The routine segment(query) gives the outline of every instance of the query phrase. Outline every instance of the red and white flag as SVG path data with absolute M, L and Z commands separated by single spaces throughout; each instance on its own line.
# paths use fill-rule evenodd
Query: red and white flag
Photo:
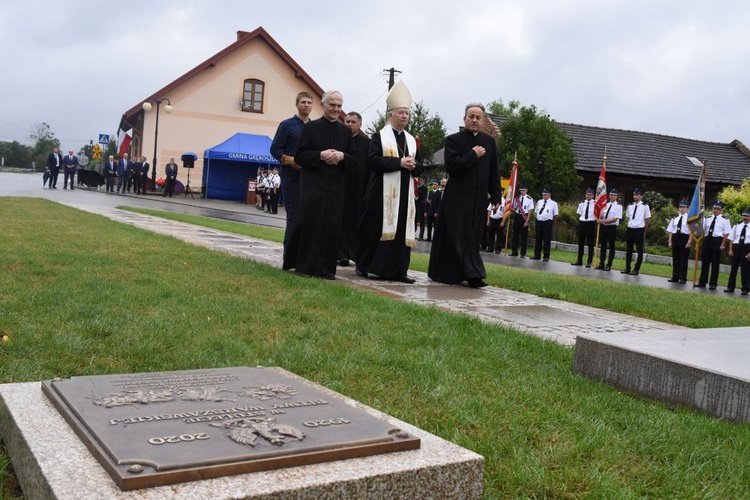
M 128 130 L 127 132 L 123 130 L 119 130 L 118 135 L 118 153 L 121 158 L 123 154 L 128 152 L 130 145 L 132 141 L 132 130 Z
M 509 183 L 504 198 L 504 206 L 503 217 L 507 218 L 510 216 L 515 195 L 517 188 L 519 174 L 518 173 L 519 167 L 515 158 L 512 164 L 512 168 L 509 179 Z
M 598 181 L 595 196 L 594 214 L 596 218 L 599 218 L 601 212 L 607 204 L 607 196 L 606 173 L 606 164 L 607 158 L 605 155 L 603 162 Z

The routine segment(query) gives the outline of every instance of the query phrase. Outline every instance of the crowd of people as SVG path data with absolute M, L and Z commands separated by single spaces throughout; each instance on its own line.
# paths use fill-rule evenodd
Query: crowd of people
M 283 267 L 307 275 L 335 279 L 336 267 L 354 264 L 357 275 L 411 284 L 415 280 L 407 275 L 411 250 L 419 239 L 431 242 L 428 276 L 434 281 L 477 288 L 485 287 L 486 273 L 480 251 L 499 253 L 510 241 L 510 257 L 526 257 L 530 227 L 535 226 L 535 242 L 531 259 L 549 261 L 552 237 L 560 209 L 547 188 L 536 203 L 522 184 L 510 203 L 509 213 L 504 213 L 495 140 L 479 130 L 486 113 L 482 104 L 472 103 L 466 106 L 462 130 L 445 138 L 445 166 L 450 180 L 433 181 L 429 190 L 422 177 L 424 168 L 416 140 L 405 129 L 410 117 L 411 95 L 402 81 L 389 90 L 387 123 L 369 138 L 361 132 L 361 116 L 355 112 L 348 113 L 342 125 L 339 120 L 344 99 L 339 91 L 326 92 L 322 99 L 323 117 L 310 121 L 312 96 L 302 92 L 297 98 L 297 115 L 281 123 L 270 150 L 281 166 L 278 179 L 275 172 L 259 177 L 258 193 L 264 192 L 270 205 L 280 186 L 287 214 Z M 712 216 L 705 218 L 699 235 L 687 222 L 687 204 L 683 202 L 667 229 L 673 256 L 673 275 L 669 282 L 687 284 L 688 257 L 692 241 L 701 236 L 702 270 L 696 287 L 717 289 L 720 257 L 726 248 L 733 262 L 726 293 L 734 292 L 738 273 L 743 296 L 750 292 L 750 209 L 743 211 L 743 222 L 733 227 L 722 214 L 723 204 L 715 202 Z M 595 270 L 612 271 L 618 225 L 626 218 L 624 274 L 639 275 L 643 260 L 646 230 L 652 215 L 649 205 L 643 202 L 641 189 L 632 190 L 633 202 L 623 208 L 617 188 L 609 190 L 607 204 L 595 211 L 594 189 L 587 189 L 585 199 L 578 205 L 577 258 L 571 265 L 594 268 L 596 234 L 601 248 Z M 257 205 L 263 209 L 262 196 Z

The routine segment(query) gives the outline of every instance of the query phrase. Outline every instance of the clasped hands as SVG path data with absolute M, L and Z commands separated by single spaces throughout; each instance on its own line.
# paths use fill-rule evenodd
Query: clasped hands
M 414 170 L 416 167 L 416 163 L 417 163 L 414 157 L 412 156 L 401 157 L 401 167 L 406 169 L 410 171 Z
M 333 149 L 321 151 L 320 155 L 320 159 L 329 165 L 338 165 L 344 158 L 344 153 L 340 151 Z

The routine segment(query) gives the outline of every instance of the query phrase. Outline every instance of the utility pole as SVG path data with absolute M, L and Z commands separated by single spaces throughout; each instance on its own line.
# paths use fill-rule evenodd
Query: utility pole
M 389 90 L 394 86 L 395 82 L 395 74 L 401 74 L 401 71 L 392 67 L 389 69 L 384 69 L 383 72 L 387 72 L 389 75 L 388 90 Z

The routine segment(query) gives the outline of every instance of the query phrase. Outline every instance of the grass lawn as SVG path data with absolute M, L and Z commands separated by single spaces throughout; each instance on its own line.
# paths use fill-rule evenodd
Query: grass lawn
M 545 297 L 552 298 L 693 328 L 750 326 L 750 309 L 746 300 L 739 300 L 719 294 L 696 294 L 624 283 L 614 283 L 599 279 L 560 275 L 551 272 L 529 270 L 486 263 L 488 276 L 486 281 L 492 285 Z M 127 208 L 133 211 L 196 224 L 281 243 L 283 239 L 283 230 L 209 218 L 144 209 Z M 643 273 L 666 277 L 671 277 L 671 266 L 645 263 L 642 267 Z M 411 269 L 427 272 L 429 256 L 412 252 Z M 551 259 L 566 262 L 574 262 L 576 254 L 553 249 Z M 720 281 L 726 282 L 726 275 L 720 275 Z
M 4 237 L 0 241 L 0 332 L 11 340 L 0 344 L 0 383 L 83 375 L 261 365 L 282 367 L 483 455 L 486 459 L 484 482 L 486 498 L 517 497 L 744 497 L 750 480 L 750 426 L 728 423 L 621 394 L 617 390 L 580 377 L 572 371 L 572 349 L 472 319 L 357 290 L 338 283 L 302 277 L 250 261 L 217 253 L 43 200 L 0 198 Z M 3 498 L 18 495 L 4 450 L 0 455 L 0 478 Z M 491 280 L 506 280 L 507 268 L 499 268 Z

